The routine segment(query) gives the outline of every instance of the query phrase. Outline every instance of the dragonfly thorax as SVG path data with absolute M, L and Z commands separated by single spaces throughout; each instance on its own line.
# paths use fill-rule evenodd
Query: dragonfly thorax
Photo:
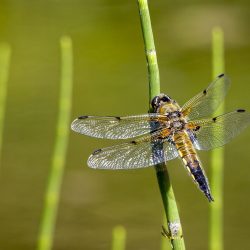
M 177 111 L 169 112 L 166 113 L 166 116 L 170 119 L 179 119 L 181 117 L 181 113 L 178 109 Z
M 176 130 L 180 130 L 184 129 L 185 125 L 185 122 L 182 120 L 176 120 L 178 121 L 173 121 L 172 124 L 171 123 L 173 129 Z
M 185 118 L 183 117 L 181 112 L 178 110 L 175 111 L 166 113 L 166 114 L 169 119 L 170 125 L 170 129 L 171 127 L 174 131 L 178 131 L 181 130 L 185 128 L 185 124 L 187 123 Z

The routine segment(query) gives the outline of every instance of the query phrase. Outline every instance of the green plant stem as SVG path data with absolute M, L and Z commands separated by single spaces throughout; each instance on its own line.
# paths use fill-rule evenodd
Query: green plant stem
M 73 64 L 72 43 L 70 37 L 62 37 L 60 41 L 61 49 L 61 85 L 59 105 L 59 113 L 57 127 L 57 131 L 54 152 L 52 158 L 52 162 L 51 171 L 49 177 L 45 200 L 44 210 L 43 213 L 40 231 L 38 242 L 38 250 L 49 250 L 52 248 L 53 238 L 59 201 L 60 193 L 61 186 L 65 163 L 67 147 L 68 142 L 70 118 L 71 106 L 71 96 L 73 81 Z
M 163 250 L 168 250 L 172 249 L 172 248 L 169 241 L 168 240 L 167 242 L 165 237 L 161 237 L 160 249 Z M 166 225 L 167 223 L 166 216 L 164 212 L 162 220 L 163 225 Z
M 210 207 L 210 250 L 223 250 L 223 187 L 224 157 L 224 151 L 223 147 L 216 149 L 211 152 L 211 175 L 210 179 L 211 191 L 215 198 L 215 202 Z M 212 59 L 213 79 L 220 74 L 224 72 L 224 37 L 223 32 L 221 28 L 215 27 L 212 31 Z M 224 104 L 222 104 L 218 111 L 220 114 L 224 113 Z
M 1 158 L 2 149 L 3 135 L 4 125 L 6 100 L 7 94 L 7 85 L 9 74 L 9 70 L 11 53 L 11 49 L 9 45 L 4 43 L 0 44 L 0 160 Z
M 113 228 L 112 237 L 112 250 L 125 250 L 126 236 L 126 231 L 124 227 L 122 226 L 117 226 Z
M 170 237 L 173 249 L 185 249 L 184 241 L 182 233 L 182 228 L 179 216 L 177 205 L 175 199 L 173 190 L 170 181 L 168 172 L 165 164 L 160 164 L 155 167 L 158 182 L 164 207 L 167 220 L 167 224 L 168 230 L 174 237 Z M 149 102 L 151 102 L 152 98 L 160 93 L 160 81 L 159 72 L 156 53 L 154 42 L 153 34 L 151 24 L 149 11 L 148 4 L 147 0 L 138 0 L 138 5 L 143 36 L 146 56 L 148 68 L 149 84 Z
M 147 0 L 138 0 L 138 4 L 140 17 L 142 31 L 145 49 L 146 58 L 148 67 L 149 87 L 149 103 L 152 99 L 152 98 L 160 93 L 160 79 L 158 65 L 157 60 L 156 51 L 154 43 L 153 34 L 150 17 L 148 5 Z

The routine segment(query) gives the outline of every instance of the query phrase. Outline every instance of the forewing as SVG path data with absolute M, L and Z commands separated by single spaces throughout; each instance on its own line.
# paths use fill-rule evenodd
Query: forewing
M 138 115 L 122 117 L 96 116 L 82 116 L 74 120 L 71 125 L 71 129 L 78 133 L 90 136 L 99 138 L 114 139 L 124 139 L 136 137 L 150 132 L 156 130 L 160 129 L 168 119 L 166 116 L 154 113 L 150 114 Z
M 250 114 L 244 110 L 239 110 L 232 112 L 210 119 L 205 119 L 197 121 L 192 121 L 187 125 L 190 129 L 190 137 L 195 147 L 200 150 L 209 150 L 218 147 L 222 146 L 227 143 L 236 136 L 244 130 L 250 123 Z
M 203 91 L 201 92 L 185 103 L 181 110 L 184 115 L 188 117 L 188 120 L 191 120 L 211 116 L 214 112 L 219 106 L 219 104 L 223 101 L 226 94 L 228 90 L 230 85 L 230 81 L 228 77 L 223 74 L 221 74 Z
M 156 138 L 158 137 L 156 134 L 151 136 L 149 135 L 142 138 L 138 140 L 97 150 L 89 157 L 88 162 L 88 166 L 92 168 L 101 169 L 133 169 L 146 167 L 155 165 L 175 158 L 179 155 L 174 145 L 166 139 L 161 140 Z

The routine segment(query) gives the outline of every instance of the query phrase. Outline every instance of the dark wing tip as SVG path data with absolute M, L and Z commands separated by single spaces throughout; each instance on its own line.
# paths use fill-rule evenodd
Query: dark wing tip
M 225 74 L 223 73 L 217 76 L 220 77 L 218 78 L 222 78 Z
M 241 112 L 242 113 L 247 111 L 244 109 L 238 109 L 237 112 Z
M 78 117 L 78 119 L 85 119 L 89 117 L 90 116 L 82 116 Z

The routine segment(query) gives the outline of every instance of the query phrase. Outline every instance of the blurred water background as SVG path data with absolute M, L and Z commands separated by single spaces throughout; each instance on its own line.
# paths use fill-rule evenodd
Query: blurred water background
M 8 42 L 12 49 L 9 79 L 7 89 L 6 113 L 0 167 L 0 250 L 27 250 L 36 248 L 47 181 L 55 139 L 60 85 L 60 37 L 66 34 L 72 38 L 74 54 L 74 82 L 72 119 L 80 115 L 124 115 L 146 113 L 148 106 L 148 94 L 147 71 L 142 38 L 136 1 L 90 0 L 38 0 L 34 1 L 14 0 L 1 0 L 0 5 L 0 42 Z M 75 249 L 98 250 L 110 249 L 112 228 L 118 224 L 124 225 L 127 230 L 127 250 L 154 250 L 160 248 L 162 216 L 162 204 L 153 168 L 125 171 L 100 171 L 89 169 L 86 164 L 88 156 L 94 149 L 117 143 L 113 141 L 93 139 L 75 134 L 71 131 L 69 143 L 53 249 L 58 250 Z M 175 99 L 181 104 L 206 87 L 211 80 L 211 28 L 218 24 L 223 28 L 225 35 L 226 72 L 232 81 L 231 89 L 226 100 L 226 111 L 242 108 L 250 109 L 249 95 L 250 91 L 250 32 L 249 27 L 250 5 L 249 1 L 202 1 L 192 0 L 187 2 L 183 0 L 169 1 L 149 1 L 161 78 L 161 90 Z M 250 185 L 249 153 L 250 145 L 250 128 L 225 147 L 225 201 L 224 222 L 225 249 L 250 249 L 249 235 Z M 180 212 L 187 249 L 198 250 L 208 249 L 208 210 L 210 205 L 192 182 L 179 160 L 174 160 L 168 165 Z M 209 152 L 201 152 L 201 158 L 209 176 Z

